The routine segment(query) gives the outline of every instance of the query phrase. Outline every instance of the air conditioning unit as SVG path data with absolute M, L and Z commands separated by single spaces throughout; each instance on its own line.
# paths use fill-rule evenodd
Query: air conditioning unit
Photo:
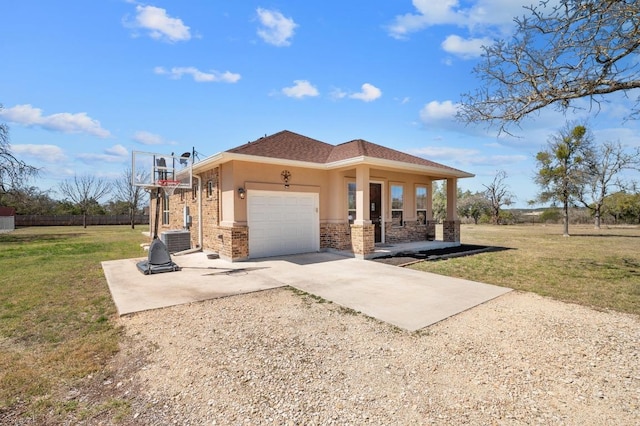
M 162 232 L 160 237 L 162 242 L 164 243 L 170 253 L 174 253 L 190 249 L 191 247 L 191 236 L 189 230 L 171 230 Z

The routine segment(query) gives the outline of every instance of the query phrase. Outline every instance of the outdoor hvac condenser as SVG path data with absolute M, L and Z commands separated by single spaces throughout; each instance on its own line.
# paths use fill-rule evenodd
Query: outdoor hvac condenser
M 160 237 L 162 241 L 166 246 L 170 254 L 190 249 L 191 248 L 190 233 L 188 230 L 172 230 L 168 231 L 162 232 Z

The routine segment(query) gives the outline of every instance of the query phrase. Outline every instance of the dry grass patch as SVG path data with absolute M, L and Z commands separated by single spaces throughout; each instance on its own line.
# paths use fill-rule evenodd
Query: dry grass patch
M 589 226 L 571 226 L 572 237 L 563 237 L 560 226 L 467 226 L 462 227 L 462 243 L 505 247 L 511 249 L 437 262 L 421 262 L 410 266 L 415 269 L 499 285 L 555 298 L 559 300 L 591 306 L 601 309 L 611 309 L 640 315 L 640 227 L 614 227 L 597 230 Z
M 101 267 L 101 261 L 138 256 L 143 256 L 139 246 L 144 239 L 140 231 L 121 226 L 98 226 L 85 229 L 78 227 L 38 227 L 20 229 L 0 236 L 0 342 L 0 423 L 10 422 L 24 413 L 39 423 L 56 423 L 59 416 L 81 418 L 97 401 L 80 402 L 66 399 L 68 391 L 93 372 L 99 371 L 117 351 L 121 332 L 110 320 L 116 313 Z M 106 400 L 96 404 L 110 406 L 115 404 Z

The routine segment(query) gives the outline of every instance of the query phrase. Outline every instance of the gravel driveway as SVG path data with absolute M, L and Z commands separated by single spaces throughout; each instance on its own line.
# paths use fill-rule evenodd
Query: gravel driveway
M 513 424 L 622 425 L 640 424 L 640 319 L 636 316 L 596 311 L 585 307 L 558 302 L 527 293 L 512 292 L 413 334 L 287 288 L 283 288 L 140 313 L 120 319 L 128 337 L 115 362 L 129 365 L 126 375 L 104 383 L 129 400 L 133 399 L 131 416 L 124 421 L 139 424 L 289 424 L 293 425 L 350 424 L 406 425 L 411 424 Z

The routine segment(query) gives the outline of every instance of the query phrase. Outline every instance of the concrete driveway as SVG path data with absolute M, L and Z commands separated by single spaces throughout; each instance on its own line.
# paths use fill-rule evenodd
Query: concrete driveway
M 286 286 L 290 286 L 410 331 L 423 328 L 511 291 L 507 288 L 417 271 L 379 263 L 349 258 L 333 253 L 315 253 L 234 263 L 218 259 L 209 260 L 204 252 L 173 257 L 174 262 L 184 269 L 178 272 L 143 276 L 136 268 L 137 259 L 130 259 L 101 262 L 113 298 L 120 315 L 170 306 Z

